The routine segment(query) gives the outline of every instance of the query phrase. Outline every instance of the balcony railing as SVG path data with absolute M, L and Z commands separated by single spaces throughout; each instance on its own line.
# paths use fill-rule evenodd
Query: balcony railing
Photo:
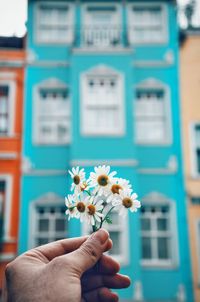
M 80 30 L 80 46 L 83 47 L 99 48 L 118 47 L 123 45 L 124 43 L 123 42 L 122 27 L 112 26 L 83 26 L 85 27 Z

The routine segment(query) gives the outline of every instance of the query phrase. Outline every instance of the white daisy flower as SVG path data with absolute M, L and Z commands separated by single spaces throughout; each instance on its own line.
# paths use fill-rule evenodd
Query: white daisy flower
M 95 172 L 91 172 L 90 175 L 90 185 L 91 187 L 95 187 L 94 191 L 97 192 L 98 192 L 99 195 L 103 195 L 107 196 L 110 192 L 110 188 L 111 184 L 114 180 L 114 176 L 116 175 L 116 172 L 114 171 L 110 173 L 110 166 L 108 166 L 102 165 L 104 166 L 99 166 L 94 168 Z
M 87 209 L 87 205 L 89 201 L 90 197 L 86 197 L 82 194 L 83 195 L 79 195 L 80 200 L 77 199 L 76 205 L 77 211 L 76 218 L 80 219 L 81 223 L 82 222 L 86 219 Z
M 76 193 L 82 192 L 81 191 L 83 187 L 84 185 L 85 187 L 85 174 L 84 169 L 80 169 L 79 167 L 74 168 L 73 166 L 72 171 L 69 170 L 69 173 L 73 181 L 73 182 L 71 186 L 71 191 L 74 190 L 75 190 L 75 194 Z
M 113 183 L 112 183 L 110 187 L 110 191 L 111 195 L 108 197 L 107 202 L 108 203 L 112 202 L 112 201 L 114 197 L 115 196 L 119 195 L 120 191 L 122 190 L 128 192 L 130 195 L 132 192 L 132 188 L 130 182 L 128 180 L 121 178 L 116 178 Z
M 104 207 L 103 205 L 104 201 L 102 200 L 94 200 L 92 203 L 90 198 L 90 200 L 86 206 L 86 215 L 88 224 L 91 224 L 93 227 L 96 223 L 96 221 L 100 223 L 101 223 L 101 219 L 105 216 L 102 213 L 102 211 Z
M 131 212 L 137 212 L 137 209 L 141 207 L 141 205 L 140 201 L 137 200 L 137 196 L 138 197 L 136 193 L 133 193 L 132 195 L 128 192 L 124 191 L 120 191 L 119 195 L 118 195 L 112 203 L 116 208 L 116 210 L 119 210 L 119 215 L 126 216 L 127 214 L 128 209 L 130 209 Z
M 76 205 L 74 201 L 75 200 L 75 196 L 73 195 L 67 195 L 69 196 L 65 197 L 65 204 L 67 208 L 67 210 L 65 212 L 66 215 L 68 215 L 68 220 L 69 222 L 70 218 L 76 217 L 77 211 Z

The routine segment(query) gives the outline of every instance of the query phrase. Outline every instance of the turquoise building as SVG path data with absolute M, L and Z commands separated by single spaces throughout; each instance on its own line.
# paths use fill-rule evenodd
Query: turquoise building
M 130 180 L 142 203 L 141 211 L 122 220 L 113 213 L 113 224 L 108 227 L 114 243 L 111 253 L 121 264 L 121 271 L 131 277 L 132 283 L 130 288 L 120 292 L 121 299 L 132 301 L 193 301 L 186 210 L 186 199 L 183 180 L 182 158 L 180 128 L 180 102 L 178 73 L 179 63 L 178 28 L 176 18 L 176 5 L 175 1 L 46 1 L 29 0 L 28 9 L 27 64 L 25 86 L 25 103 L 22 171 L 21 212 L 19 240 L 19 254 L 35 246 L 68 236 L 78 236 L 87 232 L 86 227 L 81 226 L 77 220 L 72 220 L 68 223 L 65 216 L 64 196 L 68 193 L 70 180 L 67 176 L 67 170 L 74 166 L 82 166 L 89 173 L 94 165 L 107 164 L 121 176 Z

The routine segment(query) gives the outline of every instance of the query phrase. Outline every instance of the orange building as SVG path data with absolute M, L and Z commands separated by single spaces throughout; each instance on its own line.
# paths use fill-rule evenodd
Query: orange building
M 18 233 L 19 207 L 20 197 L 20 161 L 22 135 L 23 101 L 24 67 L 24 59 L 23 40 L 19 38 L 5 38 L 1 37 L 0 40 L 0 288 L 2 288 L 2 279 L 5 265 L 17 255 Z
M 193 272 L 193 282 L 195 297 L 195 301 L 200 301 L 200 29 L 194 29 L 186 32 L 186 36 L 181 48 L 181 83 L 182 105 L 183 136 L 184 140 L 185 171 L 185 178 L 188 200 L 188 211 L 190 234 L 191 255 Z

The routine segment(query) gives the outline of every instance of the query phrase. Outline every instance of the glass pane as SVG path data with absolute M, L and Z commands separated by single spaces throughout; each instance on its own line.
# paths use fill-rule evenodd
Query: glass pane
M 56 222 L 55 227 L 56 231 L 62 231 L 62 232 L 66 230 L 66 219 L 60 218 L 61 219 L 56 219 Z
M 110 252 L 110 254 L 115 255 L 119 255 L 120 253 L 120 233 L 116 231 L 110 231 L 110 238 L 111 238 L 113 242 L 113 246 Z
M 143 237 L 142 240 L 142 259 L 150 259 L 152 258 L 151 243 L 151 239 L 147 237 Z
M 170 258 L 169 251 L 169 238 L 158 238 L 158 258 L 161 259 L 168 259 Z
M 161 231 L 166 231 L 168 228 L 168 223 L 167 219 L 163 218 L 159 218 L 158 220 L 157 218 L 157 229 Z
M 141 221 L 141 228 L 143 231 L 150 230 L 151 225 L 150 224 L 150 219 L 148 218 L 142 218 Z
M 48 238 L 37 238 L 36 241 L 36 245 L 41 245 L 46 244 L 50 241 L 49 240 Z
M 47 219 L 40 219 L 39 222 L 38 228 L 40 232 L 45 232 L 49 230 L 49 220 Z
M 197 149 L 197 170 L 199 174 L 200 172 L 200 149 Z

